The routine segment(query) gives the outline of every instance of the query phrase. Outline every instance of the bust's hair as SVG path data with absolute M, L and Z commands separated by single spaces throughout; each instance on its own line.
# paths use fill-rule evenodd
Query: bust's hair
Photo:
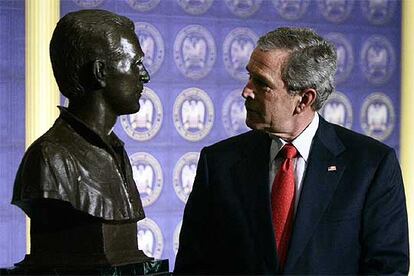
M 279 28 L 259 38 L 257 48 L 263 51 L 282 50 L 286 50 L 290 52 L 282 67 L 281 77 L 287 86 L 290 93 L 295 94 L 299 94 L 307 88 L 314 88 L 317 92 L 316 100 L 311 107 L 315 110 L 319 110 L 321 108 L 328 97 L 335 89 L 334 79 L 336 70 L 336 50 L 334 46 L 317 34 L 312 29 L 304 28 Z
M 119 35 L 127 32 L 134 31 L 134 24 L 130 19 L 105 10 L 80 10 L 80 11 L 68 13 L 58 22 L 53 34 L 50 44 L 50 56 L 55 78 L 62 94 L 66 97 L 70 99 L 82 97 L 86 92 L 88 85 L 92 85 L 88 81 L 89 74 L 82 73 L 97 59 L 108 60 L 114 60 L 120 57 L 119 40 Z

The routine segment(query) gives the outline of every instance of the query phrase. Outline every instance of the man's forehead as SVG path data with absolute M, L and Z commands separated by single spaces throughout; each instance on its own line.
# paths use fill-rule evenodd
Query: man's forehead
M 281 64 L 285 61 L 288 56 L 290 52 L 286 50 L 282 49 L 277 49 L 266 51 L 256 48 L 252 53 L 249 61 L 247 67 L 246 67 L 248 71 L 256 70 L 263 71 L 269 71 L 267 70 L 273 71 L 277 68 L 280 68 Z

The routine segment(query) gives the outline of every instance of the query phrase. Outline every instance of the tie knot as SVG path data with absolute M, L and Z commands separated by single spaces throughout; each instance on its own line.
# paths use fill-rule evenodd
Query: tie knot
M 297 154 L 297 149 L 291 144 L 286 144 L 282 149 L 282 156 L 289 159 L 295 158 Z

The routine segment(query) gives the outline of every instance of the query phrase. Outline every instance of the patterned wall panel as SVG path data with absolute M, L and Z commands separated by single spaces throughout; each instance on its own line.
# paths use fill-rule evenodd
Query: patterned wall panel
M 0 267 L 5 267 L 10 266 L 14 263 L 19 261 L 24 257 L 25 249 L 25 216 L 18 208 L 10 205 L 14 179 L 19 164 L 25 148 L 25 131 L 24 133 L 25 122 L 24 117 L 25 109 L 24 98 L 25 100 L 24 49 L 24 0 L 5 0 L 0 2 L 0 139 L 1 143 L 0 148 Z

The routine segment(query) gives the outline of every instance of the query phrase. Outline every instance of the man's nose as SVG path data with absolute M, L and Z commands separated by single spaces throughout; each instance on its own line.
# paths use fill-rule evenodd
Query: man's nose
M 251 80 L 248 80 L 248 81 L 244 88 L 242 92 L 242 97 L 246 99 L 249 98 L 254 99 L 254 94 L 253 85 Z
M 139 78 L 140 82 L 144 83 L 148 83 L 150 80 L 150 76 L 147 70 L 143 64 L 142 69 L 143 70 L 140 70 L 139 74 Z

